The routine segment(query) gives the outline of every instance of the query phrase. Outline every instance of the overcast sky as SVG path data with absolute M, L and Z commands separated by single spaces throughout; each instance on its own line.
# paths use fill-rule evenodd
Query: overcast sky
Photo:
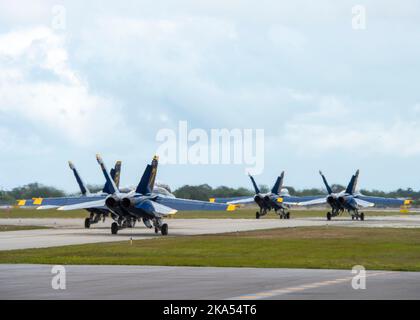
M 286 170 L 286 184 L 301 188 L 323 186 L 317 170 L 322 169 L 332 182 L 345 184 L 356 169 L 361 169 L 361 188 L 391 190 L 400 187 L 420 188 L 420 4 L 417 0 L 389 1 L 264 1 L 226 0 L 130 1 L 17 1 L 0 0 L 0 187 L 9 188 L 36 181 L 71 191 L 78 190 L 66 161 L 73 160 L 88 183 L 102 183 L 103 179 L 95 161 L 95 153 L 100 152 L 109 166 L 116 160 L 123 160 L 122 185 L 134 185 L 158 148 L 156 133 L 161 128 L 177 128 L 179 121 L 186 120 L 191 128 L 265 129 L 265 170 L 257 179 L 258 183 L 271 184 L 282 170 Z M 217 166 L 166 165 L 161 167 L 157 178 L 175 188 L 184 184 L 200 184 L 242 186 L 250 187 L 243 165 Z M 365 30 L 353 30 L 352 25 L 352 6 L 363 4 L 367 12 Z M 65 7 L 65 29 L 57 28 L 54 4 Z

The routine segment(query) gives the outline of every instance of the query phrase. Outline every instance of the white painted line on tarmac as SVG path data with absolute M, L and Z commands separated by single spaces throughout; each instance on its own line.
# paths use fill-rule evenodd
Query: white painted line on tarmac
M 316 289 L 323 287 L 330 286 L 343 283 L 350 282 L 353 280 L 354 276 L 348 276 L 350 277 L 341 278 L 319 282 L 307 284 L 300 285 L 300 286 L 285 288 L 276 289 L 262 292 L 249 294 L 237 297 L 230 298 L 226 300 L 258 300 L 276 297 L 282 295 L 291 294 L 304 291 Z M 368 273 L 366 277 L 375 277 L 385 275 L 389 275 L 393 272 L 376 272 L 374 273 Z

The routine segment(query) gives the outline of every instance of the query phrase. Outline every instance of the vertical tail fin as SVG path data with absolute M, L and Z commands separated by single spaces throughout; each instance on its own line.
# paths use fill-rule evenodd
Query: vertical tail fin
M 332 195 L 331 194 L 333 193 L 331 187 L 329 185 L 327 180 L 321 170 L 320 172 L 319 172 L 322 178 L 327 190 L 328 194 Z
M 111 169 L 110 174 L 111 178 L 114 182 L 117 188 L 119 188 L 120 182 L 121 165 L 121 161 L 117 161 L 114 168 Z M 112 194 L 112 185 L 111 187 L 110 183 L 106 182 L 102 191 L 104 192 L 102 193 Z
M 96 157 L 106 180 L 106 182 L 109 186 L 109 194 L 119 193 L 119 189 L 116 185 L 110 174 L 109 174 L 103 161 L 99 154 L 98 153 Z
M 285 172 L 283 171 L 279 177 L 278 177 L 276 182 L 273 187 L 271 191 L 273 195 L 274 194 L 279 195 L 283 186 L 284 178 L 284 176 Z
M 70 160 L 69 162 L 69 166 L 70 168 L 73 172 L 77 182 L 80 188 L 82 195 L 90 195 L 90 191 L 85 184 L 81 178 L 76 168 L 72 162 Z
M 360 171 L 358 169 L 357 172 L 352 177 L 348 186 L 346 190 L 346 193 L 351 194 L 351 195 L 354 194 L 356 189 L 359 176 Z
M 260 193 L 260 189 L 259 188 L 255 181 L 255 180 L 252 175 L 249 175 L 250 178 L 254 188 L 256 194 L 259 194 Z
M 151 164 L 152 168 L 151 176 L 149 182 L 149 188 L 152 192 L 153 191 L 155 184 L 158 167 L 159 157 L 157 156 L 156 155 L 153 159 Z
M 121 171 L 122 163 L 121 161 L 117 161 L 115 165 L 113 174 L 112 179 L 113 179 L 115 183 L 118 188 L 120 187 L 120 183 Z
M 148 194 L 152 192 L 154 187 L 157 172 L 158 162 L 158 158 L 159 157 L 155 156 L 151 164 L 147 166 L 142 177 L 140 182 L 138 186 L 137 185 L 136 193 L 143 194 Z

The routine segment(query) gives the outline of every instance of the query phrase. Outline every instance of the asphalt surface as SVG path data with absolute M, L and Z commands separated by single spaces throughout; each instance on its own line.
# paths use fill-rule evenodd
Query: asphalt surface
M 108 266 L 66 266 L 66 290 L 54 290 L 51 285 L 53 277 L 51 266 L 39 265 L 0 265 L 0 299 L 131 299 L 196 300 L 211 299 L 242 300 L 273 299 L 277 300 L 322 299 L 332 300 L 351 299 L 357 300 L 396 299 L 420 299 L 420 273 L 382 272 L 368 271 L 366 290 L 354 290 L 351 285 L 353 277 L 351 271 L 320 270 L 207 268 Z M 110 235 L 110 221 L 96 225 L 90 230 L 82 229 L 83 219 L 0 219 L 0 225 L 24 225 L 47 226 L 53 229 L 0 232 L 0 250 L 48 247 L 88 243 L 146 239 L 158 237 L 153 232 L 140 225 L 134 229 L 124 229 L 117 236 Z M 328 222 L 321 218 L 307 218 L 287 220 L 272 219 L 252 220 L 222 220 L 206 219 L 168 220 L 170 227 L 170 235 L 175 236 L 224 233 L 229 232 L 310 226 L 368 227 L 373 228 L 391 227 L 396 228 L 420 228 L 420 216 L 371 217 L 365 222 L 352 221 L 348 218 L 341 218 Z
M 149 239 L 162 236 L 155 234 L 153 230 L 147 229 L 140 223 L 135 229 L 127 229 L 119 231 L 118 235 L 111 235 L 110 230 L 111 220 L 95 225 L 90 229 L 83 229 L 83 219 L 0 219 L 0 225 L 43 226 L 51 227 L 53 229 L 0 232 L 0 250 L 8 250 L 51 247 L 69 245 L 122 241 Z M 169 235 L 174 236 L 213 234 L 279 228 L 322 226 L 358 227 L 379 228 L 387 227 L 396 228 L 420 228 L 420 216 L 388 216 L 386 217 L 369 217 L 365 222 L 353 221 L 349 218 L 339 218 L 329 222 L 322 218 L 304 218 L 287 220 L 273 219 L 263 219 L 259 220 L 245 219 L 240 220 L 228 219 L 170 219 L 166 221 L 169 225 Z
M 388 299 L 397 300 L 401 299 L 420 300 L 420 273 L 382 272 L 368 271 L 366 281 L 366 290 L 355 290 L 352 286 L 353 275 L 350 270 L 310 270 L 276 269 L 220 268 L 157 267 L 99 266 L 66 266 L 66 290 L 56 290 L 52 289 L 52 266 L 42 265 L 0 265 L 0 299 L 25 299 L 46 300 L 50 299 L 115 300 L 150 300 L 154 299 L 165 300 L 240 300 L 244 301 L 261 299 L 290 300 L 308 299 L 313 300 L 369 300 Z

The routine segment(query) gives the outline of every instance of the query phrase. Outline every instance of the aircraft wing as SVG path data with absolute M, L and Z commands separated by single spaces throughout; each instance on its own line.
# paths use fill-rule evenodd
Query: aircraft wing
M 385 206 L 390 206 L 399 207 L 405 205 L 409 205 L 413 202 L 411 200 L 403 199 L 387 198 L 379 197 L 375 197 L 359 195 L 355 197 L 355 199 L 359 199 L 365 201 L 373 203 L 374 205 Z
M 94 201 L 98 201 L 107 198 L 104 196 L 83 196 L 79 197 L 68 197 L 46 198 L 36 198 L 25 200 L 17 200 L 17 206 L 24 207 L 34 207 L 41 210 L 52 209 L 59 208 L 60 207 L 73 205 L 82 203 Z
M 376 205 L 374 203 L 363 200 L 356 198 L 355 199 L 356 203 L 361 207 L 372 207 Z
M 326 204 L 327 202 L 327 198 L 325 197 L 321 197 L 323 198 L 317 198 L 312 200 L 300 202 L 297 203 L 298 206 L 308 206 L 317 205 Z
M 236 205 L 218 203 L 214 203 L 202 201 L 173 198 L 156 197 L 158 198 L 154 201 L 157 203 L 174 209 L 180 211 L 234 211 L 236 208 Z

